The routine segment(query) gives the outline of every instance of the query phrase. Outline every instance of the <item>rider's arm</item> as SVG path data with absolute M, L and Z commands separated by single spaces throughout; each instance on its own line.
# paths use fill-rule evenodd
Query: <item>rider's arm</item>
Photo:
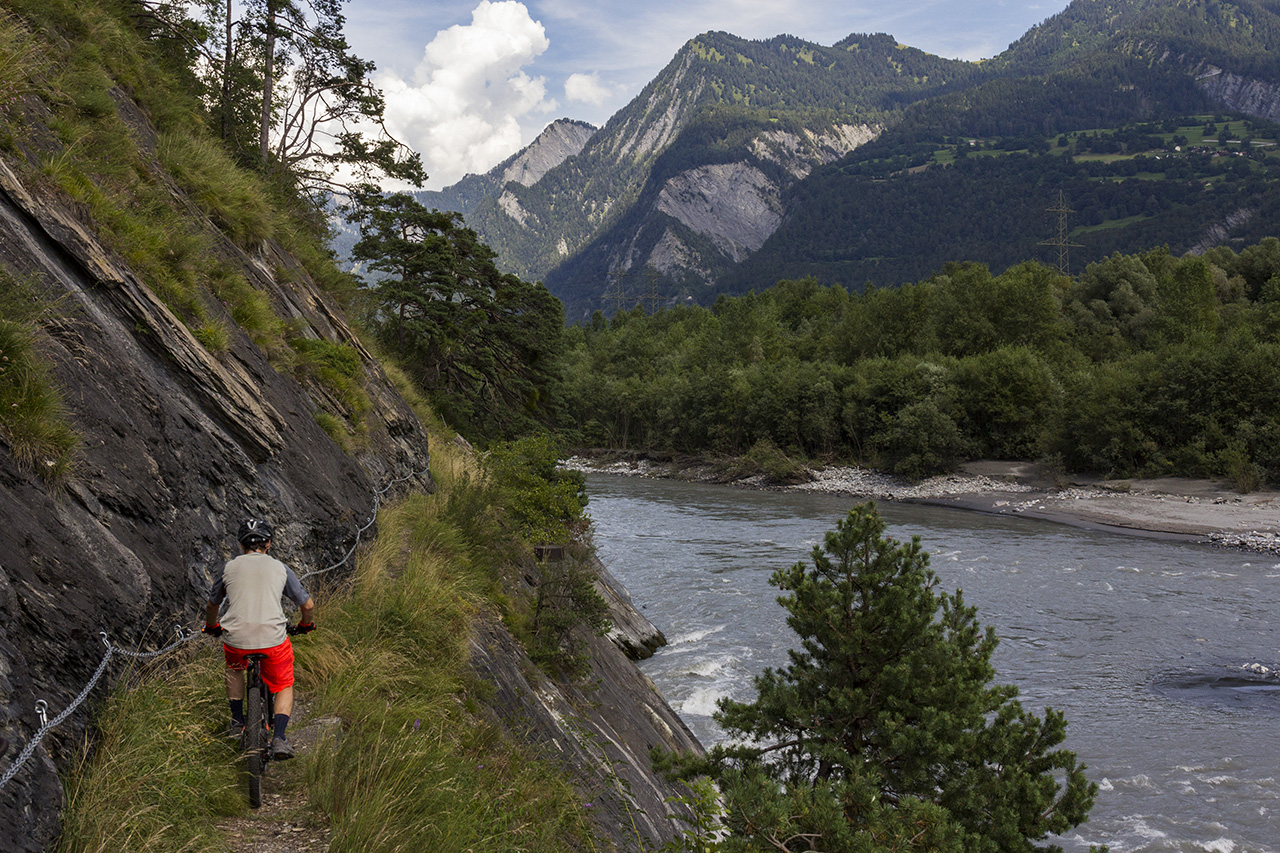
M 314 608 L 314 602 L 311 596 L 305 589 L 292 569 L 286 567 L 286 581 L 283 594 L 300 607 L 299 625 L 313 624 Z
M 220 606 L 226 595 L 224 578 L 221 571 L 214 581 L 208 596 L 206 606 L 206 626 L 218 625 Z

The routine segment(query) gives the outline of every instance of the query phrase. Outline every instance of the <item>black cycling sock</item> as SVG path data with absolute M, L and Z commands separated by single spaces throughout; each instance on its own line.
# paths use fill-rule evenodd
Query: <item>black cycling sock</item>
M 237 699 L 235 700 L 229 700 L 230 711 L 233 722 L 241 726 L 245 725 L 245 719 L 243 705 L 243 700 Z
M 273 737 L 284 738 L 285 732 L 290 716 L 286 714 L 276 713 L 274 717 Z

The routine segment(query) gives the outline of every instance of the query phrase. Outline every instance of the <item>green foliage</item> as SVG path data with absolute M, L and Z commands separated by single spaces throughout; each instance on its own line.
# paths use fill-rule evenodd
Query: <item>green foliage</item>
M 190 63 L 198 72 L 208 110 L 208 120 L 240 162 L 268 175 L 284 192 L 323 207 L 333 192 L 346 193 L 351 183 L 390 179 L 420 186 L 425 177 L 418 154 L 388 135 L 383 124 L 385 100 L 370 80 L 375 65 L 354 55 L 344 35 L 343 0 L 269 0 L 235 5 L 205 2 L 185 9 L 162 6 L 152 16 L 160 28 L 195 43 L 203 61 Z
M 589 648 L 583 641 L 586 635 L 604 636 L 611 628 L 608 604 L 594 587 L 598 576 L 592 560 L 570 554 L 563 559 L 547 559 L 541 563 L 533 611 L 529 626 L 528 652 L 532 660 L 554 675 L 561 677 L 580 678 L 589 672 Z
M 58 849 L 62 853 L 87 853 L 108 849 L 155 853 L 182 850 L 215 853 L 226 848 L 214 825 L 218 820 L 242 813 L 246 808 L 239 756 L 216 731 L 215 720 L 221 722 L 226 713 L 221 657 L 208 653 L 201 655 L 180 654 L 181 665 L 132 672 L 110 696 L 97 717 L 95 742 L 85 744 L 68 779 Z
M 501 497 L 510 522 L 521 539 L 530 544 L 566 544 L 583 533 L 586 521 L 584 513 L 587 502 L 585 479 L 581 473 L 557 469 L 558 448 L 548 433 L 540 433 L 511 442 L 496 442 L 487 453 L 486 466 Z
M 491 530 L 476 537 L 477 507 L 466 496 L 467 487 L 444 495 L 412 498 L 381 515 L 376 550 L 363 561 L 351 596 L 322 607 L 323 628 L 298 645 L 300 686 L 315 698 L 320 713 L 337 714 L 344 720 L 344 735 L 318 751 L 306 774 L 307 791 L 331 822 L 331 850 L 563 850 L 585 842 L 586 820 L 580 801 L 565 779 L 482 716 L 467 710 L 473 696 L 483 693 L 467 666 L 471 619 L 488 596 L 495 565 Z
M 206 349 L 215 354 L 226 352 L 230 343 L 230 335 L 226 327 L 219 322 L 214 321 L 204 323 L 192 331 L 196 338 Z
M 977 264 L 950 264 L 919 283 L 852 294 L 805 279 L 742 297 L 721 297 L 713 308 L 687 307 L 647 315 L 637 310 L 566 331 L 561 397 L 573 419 L 560 424 L 563 435 L 576 444 L 712 455 L 758 455 L 771 446 L 788 459 L 841 458 L 892 470 L 913 479 L 948 471 L 966 459 L 1055 457 L 1064 469 L 1122 477 L 1183 475 L 1264 484 L 1280 477 L 1280 385 L 1267 364 L 1279 356 L 1280 239 L 1270 238 L 1240 252 L 1223 247 L 1201 257 L 1175 257 L 1164 248 L 1134 255 L 1111 254 L 1072 279 L 1036 264 L 1020 264 L 996 276 Z
M 72 472 L 80 439 L 71 423 L 47 362 L 37 347 L 38 325 L 50 309 L 33 287 L 0 271 L 0 439 L 20 466 L 50 483 L 59 483 Z
M 248 248 L 272 236 L 275 224 L 270 202 L 256 177 L 238 168 L 220 145 L 213 140 L 178 129 L 167 133 L 160 139 L 158 151 L 161 162 L 193 201 L 238 245 Z
M 677 817 L 687 823 L 689 828 L 679 833 L 676 838 L 659 848 L 659 853 L 717 853 L 726 849 L 723 825 L 724 813 L 719 792 L 713 782 L 707 777 L 698 777 L 687 782 L 688 795 L 674 798 L 673 802 L 686 807 L 692 812 L 693 818 Z
M 275 312 L 267 295 L 249 284 L 243 274 L 223 264 L 217 264 L 210 272 L 207 282 L 211 292 L 228 307 L 232 317 L 257 345 L 270 355 L 276 355 L 283 348 L 285 329 L 284 323 Z
M 729 850 L 760 849 L 801 837 L 810 849 L 845 851 L 904 849 L 963 851 L 1033 851 L 1049 835 L 1062 833 L 1085 821 L 1097 791 L 1070 751 L 1059 748 L 1065 737 L 1066 718 L 1049 708 L 1042 719 L 1022 709 L 1015 687 L 992 684 L 996 634 L 978 623 L 975 609 L 964 604 L 961 594 L 942 592 L 917 539 L 902 545 L 884 536 L 885 525 L 871 504 L 855 507 L 812 553 L 812 567 L 802 563 L 774 573 L 770 582 L 785 593 L 779 600 L 801 642 L 787 667 L 766 670 L 755 679 L 758 697 L 750 704 L 722 699 L 716 716 L 736 745 L 714 747 L 704 759 L 681 759 L 674 763 L 685 773 L 711 775 L 724 793 Z
M 946 166 L 935 161 L 935 151 L 954 142 L 954 134 L 934 133 L 905 159 L 883 148 L 892 141 L 889 135 L 854 152 L 846 162 L 821 169 L 793 191 L 785 221 L 760 250 L 717 281 L 721 292 L 738 293 L 767 286 L 780 279 L 810 277 L 859 289 L 868 283 L 889 287 L 921 279 L 956 258 L 976 259 L 998 271 L 1032 258 L 1056 261 L 1050 242 L 1056 239 L 1057 219 L 1052 210 L 1061 190 L 1072 212 L 1068 216 L 1070 259 L 1075 265 L 1100 260 L 1117 251 L 1130 253 L 1165 244 L 1180 254 L 1199 244 L 1209 224 L 1226 221 L 1232 212 L 1244 208 L 1271 212 L 1280 202 L 1280 159 L 1272 156 L 1216 156 L 1208 151 L 1152 152 L 1101 160 L 1052 153 L 969 156 Z M 1269 235 L 1271 226 L 1256 220 L 1233 229 L 1231 236 L 1251 242 Z M 1003 137 L 987 137 L 984 144 L 1001 145 Z
M 314 419 L 336 444 L 346 452 L 350 452 L 352 448 L 351 435 L 342 419 L 322 409 L 317 409 L 313 415 Z
M 494 252 L 461 224 L 459 215 L 430 211 L 404 193 L 386 196 L 370 188 L 359 197 L 355 218 L 362 223 L 362 237 L 352 251 L 352 258 L 369 261 L 368 269 L 384 275 L 373 288 L 374 309 L 370 320 L 384 346 L 416 377 L 441 415 L 462 433 L 480 441 L 512 437 L 526 433 L 550 417 L 552 402 L 549 395 L 563 320 L 560 304 L 544 287 L 498 271 Z
M 805 481 L 808 477 L 807 467 L 802 461 L 791 458 L 780 450 L 766 437 L 759 440 L 739 458 L 735 472 L 738 476 L 764 475 L 770 483 L 793 484 Z

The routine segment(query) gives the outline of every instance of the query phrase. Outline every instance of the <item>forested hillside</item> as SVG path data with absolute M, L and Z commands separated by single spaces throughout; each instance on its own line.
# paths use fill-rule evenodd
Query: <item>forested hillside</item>
M 981 264 L 953 264 L 917 283 L 856 293 L 808 280 L 790 281 L 745 297 L 720 297 L 713 308 L 681 307 L 647 315 L 638 309 L 569 330 L 565 379 L 568 410 L 578 414 L 566 431 L 579 445 L 745 456 L 744 466 L 786 480 L 808 459 L 854 460 L 916 478 L 977 458 L 1047 459 L 1062 472 L 1082 471 L 1115 477 L 1184 475 L 1228 478 L 1245 490 L 1280 477 L 1280 384 L 1273 366 L 1280 357 L 1280 240 L 1269 238 L 1238 253 L 1219 247 L 1200 257 L 1177 258 L 1164 250 L 1112 255 L 1070 279 L 1041 264 L 1022 263 L 994 276 Z
M 812 275 L 827 283 L 892 285 L 924 276 L 948 260 L 976 260 L 998 270 L 1029 257 L 1057 264 L 1059 244 L 1080 264 L 1101 259 L 1113 251 L 1132 252 L 1163 244 L 1176 254 L 1224 243 L 1240 247 L 1274 232 L 1277 149 L 1276 109 L 1280 101 L 1280 73 L 1275 60 L 1280 18 L 1269 4 L 1138 0 L 1106 3 L 1080 0 L 1029 33 L 988 64 L 993 78 L 908 108 L 879 139 L 797 185 L 785 200 L 789 216 L 761 250 L 722 279 L 723 292 L 765 287 L 782 278 Z M 1229 90 L 1215 81 L 1228 74 L 1248 83 Z M 1068 212 L 1059 219 L 1059 192 Z
M 1175 255 L 1227 242 L 1240 247 L 1274 234 L 1280 205 L 1280 128 L 1267 120 L 1229 119 L 1219 112 L 1098 130 L 1014 137 L 941 137 L 911 141 L 886 138 L 867 146 L 863 158 L 831 169 L 796 187 L 787 200 L 794 213 L 756 255 L 723 277 L 724 292 L 744 292 L 784 278 L 810 275 L 825 283 L 889 286 L 925 277 L 953 260 L 977 260 L 998 271 L 1032 257 L 1057 266 L 1062 248 L 1069 270 L 1116 252 L 1166 245 Z

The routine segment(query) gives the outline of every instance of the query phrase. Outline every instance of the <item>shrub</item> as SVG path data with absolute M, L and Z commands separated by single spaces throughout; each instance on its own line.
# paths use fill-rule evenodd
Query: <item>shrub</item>
M 511 442 L 499 442 L 491 447 L 488 458 L 488 465 L 510 519 L 522 539 L 531 544 L 567 544 L 582 529 L 587 501 L 584 477 L 580 472 L 557 470 L 558 451 L 549 435 L 544 433 Z

